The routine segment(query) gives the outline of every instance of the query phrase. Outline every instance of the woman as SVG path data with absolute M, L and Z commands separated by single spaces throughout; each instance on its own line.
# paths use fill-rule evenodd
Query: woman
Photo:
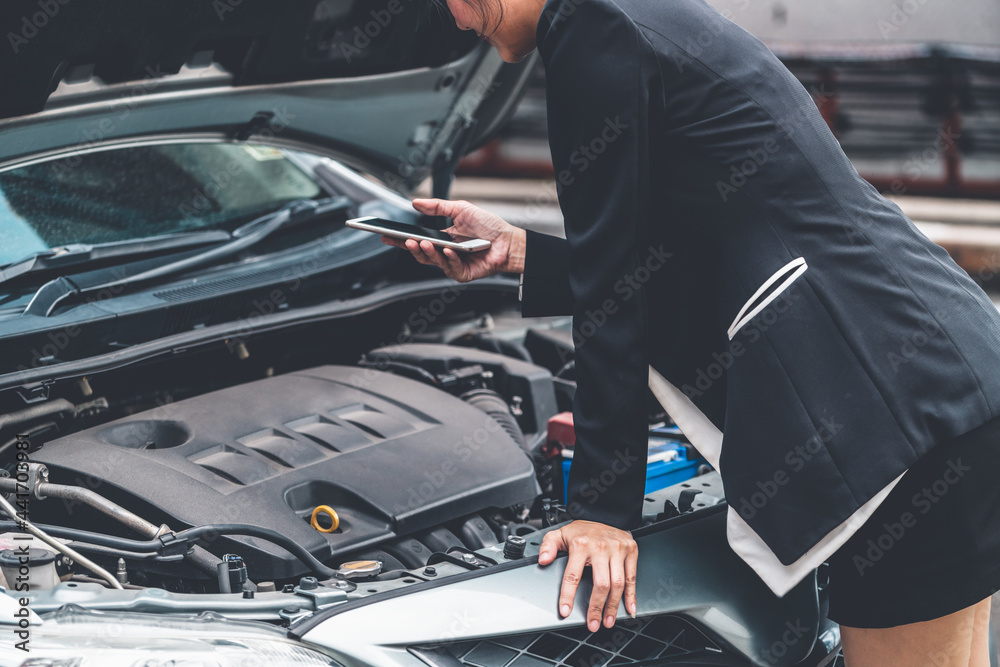
M 627 531 L 640 521 L 644 470 L 647 384 L 723 478 L 728 502 L 728 543 L 779 596 L 824 561 L 830 562 L 830 618 L 840 623 L 848 666 L 987 665 L 988 597 L 1000 587 L 1000 496 L 993 481 L 1000 472 L 1000 315 L 986 296 L 943 251 L 920 234 L 902 212 L 857 175 L 802 86 L 760 42 L 697 0 L 446 0 L 458 27 L 477 31 L 507 61 L 517 61 L 538 47 L 546 72 L 549 141 L 567 240 L 525 232 L 466 202 L 418 198 L 412 204 L 420 213 L 452 217 L 451 233 L 492 240 L 491 250 L 468 256 L 421 243 L 383 239 L 462 282 L 499 272 L 523 273 L 522 314 L 573 314 L 577 386 L 574 410 L 577 445 L 567 493 L 572 523 L 545 536 L 538 562 L 548 565 L 562 549 L 569 553 L 558 609 L 567 616 L 585 565 L 591 566 L 594 585 L 587 616 L 590 630 L 612 626 L 622 600 L 627 613 L 636 613 L 636 545 Z

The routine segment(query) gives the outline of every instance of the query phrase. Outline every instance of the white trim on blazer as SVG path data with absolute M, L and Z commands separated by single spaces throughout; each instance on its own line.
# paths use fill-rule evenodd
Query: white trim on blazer
M 744 304 L 727 330 L 728 339 L 732 340 L 736 333 L 751 319 L 761 311 L 791 285 L 793 281 L 803 274 L 808 267 L 803 257 L 798 257 L 782 267 L 770 276 L 754 293 Z M 772 292 L 758 304 L 748 313 L 746 312 L 749 307 L 776 282 L 784 276 L 784 280 L 774 288 Z
M 783 596 L 845 543 L 849 537 L 861 527 L 900 479 L 905 472 L 885 487 L 838 526 L 826 535 L 791 565 L 783 565 L 759 536 L 730 505 L 727 515 L 727 538 L 731 547 L 760 577 L 776 596 Z M 649 387 L 659 402 L 692 444 L 725 479 L 719 464 L 723 433 L 694 404 L 686 395 L 650 366 L 649 371 Z M 798 275 L 805 269 L 804 261 Z

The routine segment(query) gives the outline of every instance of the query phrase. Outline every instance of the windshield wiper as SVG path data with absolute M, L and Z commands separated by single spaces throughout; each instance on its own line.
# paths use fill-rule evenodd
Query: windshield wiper
M 132 275 L 92 285 L 77 285 L 63 277 L 57 278 L 40 287 L 25 309 L 23 314 L 50 315 L 59 303 L 70 296 L 125 286 L 181 273 L 237 253 L 263 240 L 281 228 L 336 211 L 344 211 L 353 206 L 353 201 L 344 195 L 317 199 L 296 200 L 277 210 L 259 217 L 238 227 L 230 233 L 222 232 L 225 242 L 199 253 Z
M 226 241 L 230 240 L 231 235 L 223 230 L 201 230 L 144 238 L 98 244 L 71 244 L 33 253 L 19 260 L 0 267 L 0 285 L 25 275 L 89 264 L 108 259 L 123 258 L 132 258 L 155 253 Z

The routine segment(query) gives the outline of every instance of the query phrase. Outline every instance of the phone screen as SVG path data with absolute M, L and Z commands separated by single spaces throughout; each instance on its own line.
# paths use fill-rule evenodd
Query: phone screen
M 452 236 L 441 231 L 408 223 L 394 221 L 378 218 L 365 220 L 366 224 L 383 228 L 407 234 L 413 234 L 443 241 L 455 242 Z

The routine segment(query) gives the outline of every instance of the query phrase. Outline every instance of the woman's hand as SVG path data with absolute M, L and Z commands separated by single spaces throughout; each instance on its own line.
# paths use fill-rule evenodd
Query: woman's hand
M 469 253 L 433 245 L 428 241 L 405 240 L 382 235 L 382 241 L 389 245 L 407 249 L 422 264 L 438 266 L 448 277 L 463 283 L 503 272 L 523 273 L 524 263 L 525 231 L 510 224 L 499 217 L 465 201 L 417 198 L 411 202 L 415 210 L 426 215 L 449 217 L 453 219 L 453 226 L 443 230 L 459 241 L 471 238 L 480 238 L 491 242 L 491 247 L 484 251 Z
M 564 618 L 570 614 L 585 565 L 591 565 L 593 585 L 587 616 L 588 629 L 593 633 L 600 628 L 602 620 L 605 627 L 613 627 L 623 593 L 627 612 L 634 617 L 636 610 L 636 575 L 638 548 L 630 533 L 604 524 L 581 520 L 577 520 L 557 530 L 551 531 L 544 536 L 540 549 L 538 563 L 544 566 L 554 561 L 558 551 L 568 551 L 568 560 L 564 574 L 559 601 L 559 615 Z

